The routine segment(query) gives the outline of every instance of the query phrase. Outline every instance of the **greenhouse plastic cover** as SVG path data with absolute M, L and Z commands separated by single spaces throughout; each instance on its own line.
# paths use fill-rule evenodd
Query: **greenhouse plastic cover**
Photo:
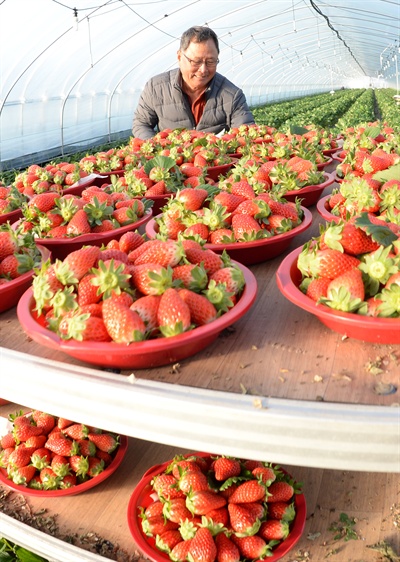
M 0 157 L 3 169 L 22 163 L 25 155 L 42 156 L 43 161 L 53 155 L 65 154 L 88 146 L 126 137 L 131 134 L 132 117 L 144 84 L 153 75 L 177 66 L 177 53 L 181 33 L 193 25 L 207 25 L 217 33 L 220 43 L 219 71 L 244 90 L 250 107 L 341 88 L 398 87 L 398 58 L 400 51 L 400 0 L 108 0 L 0 0 L 1 39 Z

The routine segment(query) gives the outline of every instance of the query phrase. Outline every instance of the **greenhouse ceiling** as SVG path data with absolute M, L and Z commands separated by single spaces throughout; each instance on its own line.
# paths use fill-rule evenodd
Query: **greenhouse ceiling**
M 181 32 L 194 25 L 209 25 L 220 39 L 220 63 L 217 70 L 243 89 L 251 106 L 343 88 L 398 87 L 398 59 L 400 55 L 400 0 L 107 0 L 0 0 L 1 48 L 0 155 L 2 163 L 14 163 L 26 154 L 66 153 L 69 148 L 88 145 L 100 139 L 110 140 L 130 131 L 133 113 L 143 86 L 150 76 L 175 67 Z

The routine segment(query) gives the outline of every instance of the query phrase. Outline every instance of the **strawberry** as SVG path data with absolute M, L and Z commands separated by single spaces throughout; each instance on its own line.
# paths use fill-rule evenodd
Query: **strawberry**
M 44 490 L 53 490 L 58 489 L 61 478 L 49 467 L 46 467 L 40 470 L 40 479 Z
M 227 479 L 235 476 L 239 476 L 241 472 L 241 466 L 238 460 L 233 458 L 225 457 L 220 457 L 215 460 L 212 466 L 213 467 L 215 479 L 218 481 L 223 481 Z
M 260 480 L 267 486 L 268 486 L 276 479 L 276 475 L 273 469 L 269 467 L 262 466 L 260 467 L 255 467 L 252 471 L 252 475 L 259 480 Z
M 151 484 L 153 488 L 160 498 L 164 500 L 175 498 L 185 498 L 184 494 L 177 486 L 177 479 L 171 474 L 160 473 L 160 474 L 155 476 L 152 481 Z
M 110 433 L 106 433 L 89 433 L 87 437 L 90 441 L 94 443 L 99 450 L 111 454 L 116 450 L 119 445 L 119 441 L 118 437 Z
M 2 261 L 6 256 L 14 254 L 18 249 L 18 245 L 16 236 L 11 229 L 9 229 L 0 231 L 0 261 Z
M 197 237 L 205 241 L 207 241 L 209 236 L 210 231 L 208 226 L 206 224 L 199 222 L 196 223 L 186 228 L 185 229 L 182 233 L 183 236 L 188 237 L 192 237 L 197 238 Z
M 52 454 L 47 448 L 43 446 L 43 447 L 36 449 L 34 453 L 31 456 L 31 464 L 39 470 L 49 465 L 51 461 Z
M 306 276 L 317 277 L 323 277 L 333 279 L 347 270 L 357 268 L 361 261 L 357 257 L 345 254 L 339 250 L 329 248 L 319 250 L 317 249 L 311 250 L 306 246 L 299 255 L 297 262 L 298 269 Z
M 181 264 L 183 265 L 178 265 L 173 268 L 173 276 L 172 274 L 173 281 L 180 281 L 183 287 L 192 291 L 199 292 L 207 286 L 208 280 L 208 275 L 202 264 Z
M 320 299 L 321 302 L 335 309 L 351 312 L 358 309 L 364 300 L 365 296 L 365 289 L 361 269 L 351 269 L 338 276 L 329 283 L 327 290 L 327 296 Z
M 182 540 L 173 548 L 169 554 L 170 559 L 174 562 L 186 562 L 190 547 L 192 539 L 188 539 L 186 540 Z
M 211 322 L 217 318 L 217 311 L 214 305 L 208 300 L 206 296 L 187 289 L 179 289 L 178 292 L 179 297 L 188 305 L 190 313 L 190 321 L 197 326 L 202 326 Z
M 162 241 L 160 240 L 156 245 L 152 245 L 135 260 L 135 266 L 150 263 L 156 263 L 164 267 L 174 267 L 180 262 L 184 255 L 183 248 L 179 243 L 172 240 Z
M 186 497 L 186 505 L 192 514 L 197 515 L 206 515 L 209 511 L 217 509 L 226 505 L 226 499 L 214 492 L 210 490 L 200 490 L 194 491 L 188 493 Z
M 147 296 L 140 297 L 130 305 L 131 310 L 135 311 L 140 317 L 144 323 L 146 328 L 146 332 L 152 332 L 158 328 L 157 314 L 160 301 L 161 297 L 160 295 L 145 295 Z
M 236 264 L 232 264 L 218 270 L 211 275 L 210 274 L 209 281 L 213 280 L 216 283 L 221 283 L 225 284 L 227 291 L 232 293 L 236 295 L 240 293 L 244 289 L 245 281 L 243 272 Z
M 213 201 L 219 204 L 223 207 L 225 207 L 227 212 L 231 213 L 237 208 L 239 204 L 248 199 L 241 195 L 235 195 L 226 191 L 222 191 L 213 197 Z
M 42 431 L 43 435 L 48 435 L 53 428 L 55 427 L 56 423 L 55 417 L 53 415 L 43 412 L 39 411 L 35 411 L 31 414 L 36 424 Z
M 270 547 L 264 539 L 258 535 L 239 537 L 234 534 L 230 536 L 234 543 L 238 548 L 242 558 L 246 558 L 253 559 L 257 560 L 267 558 L 270 554 Z
M 27 440 L 31 437 L 43 434 L 41 428 L 29 423 L 24 423 L 16 426 L 14 423 L 13 434 L 17 443 L 28 441 Z
M 40 193 L 31 198 L 28 204 L 28 209 L 32 210 L 36 213 L 45 213 L 49 211 L 54 208 L 56 200 L 60 198 L 60 194 L 56 192 L 48 192 L 44 193 Z
M 119 240 L 119 246 L 120 250 L 127 254 L 128 254 L 135 249 L 143 244 L 145 240 L 143 236 L 137 231 L 128 231 L 123 234 Z
M 59 488 L 62 489 L 69 489 L 73 487 L 77 484 L 77 478 L 75 474 L 67 474 L 59 480 Z
M 280 502 L 284 501 L 287 502 L 292 499 L 294 492 L 294 487 L 290 483 L 283 481 L 279 481 L 277 482 L 273 482 L 268 488 L 268 493 L 266 499 L 267 503 Z
M 96 246 L 85 246 L 68 254 L 64 260 L 56 263 L 56 276 L 64 285 L 78 283 L 89 270 L 96 264 L 100 254 L 100 249 Z
M 181 202 L 187 210 L 195 211 L 201 208 L 208 195 L 207 189 L 195 188 L 187 188 L 177 192 L 175 196 L 175 200 Z
M 256 480 L 249 480 L 240 484 L 233 494 L 229 498 L 229 503 L 239 504 L 240 503 L 246 503 L 251 502 L 264 501 L 266 493 L 266 489 L 264 485 L 260 482 Z
M 85 439 L 87 438 L 89 431 L 88 427 L 83 424 L 79 423 L 77 423 L 69 426 L 63 430 L 63 433 L 75 441 Z
M 95 456 L 92 456 L 88 458 L 88 463 L 89 465 L 87 475 L 92 478 L 98 475 L 105 470 L 104 469 L 105 464 L 103 460 Z
M 192 163 L 186 162 L 180 166 L 180 170 L 186 177 L 197 176 L 199 176 L 198 177 L 203 175 L 203 171 L 202 167 L 196 166 Z
M 188 330 L 191 325 L 191 318 L 190 309 L 188 305 L 179 294 L 177 290 L 171 287 L 165 290 L 161 297 L 157 313 L 157 319 L 160 331 L 161 331 L 164 337 L 171 337 L 182 333 Z
M 88 304 L 99 303 L 102 297 L 101 292 L 98 291 L 98 287 L 92 283 L 92 279 L 96 277 L 94 273 L 88 273 L 81 278 L 79 282 L 77 287 L 78 303 L 80 306 L 84 306 Z
M 76 476 L 80 476 L 85 479 L 89 469 L 89 462 L 88 458 L 78 454 L 76 454 L 69 457 L 69 462 L 72 469 Z
M 67 457 L 66 457 L 59 455 L 54 455 L 51 461 L 51 465 L 50 466 L 56 475 L 62 478 L 63 478 L 68 474 L 70 473 L 70 465 Z
M 179 479 L 178 482 L 179 489 L 187 495 L 190 491 L 196 492 L 201 491 L 207 491 L 210 489 L 206 475 L 202 472 L 197 470 L 188 471 L 183 473 Z
M 205 527 L 199 527 L 196 532 L 196 533 L 191 542 L 188 554 L 189 559 L 193 562 L 215 562 L 217 555 L 217 548 L 210 530 Z
M 2 437 L 1 437 L 0 441 L 0 445 L 1 449 L 6 449 L 10 447 L 16 447 L 16 443 L 13 432 L 9 432 Z
M 79 448 L 77 443 L 70 439 L 63 436 L 59 436 L 55 435 L 54 437 L 48 439 L 45 445 L 49 450 L 58 455 L 69 457 L 77 454 Z
M 87 456 L 95 456 L 97 452 L 97 448 L 95 444 L 86 438 L 84 439 L 78 439 L 76 440 L 78 444 L 80 454 L 86 457 Z
M 215 542 L 217 549 L 217 562 L 239 562 L 240 558 L 240 554 L 239 550 L 232 540 L 222 531 L 215 536 Z
M 180 531 L 176 529 L 171 529 L 156 535 L 156 547 L 161 551 L 165 552 L 170 553 L 174 547 L 182 541 L 182 539 Z
M 79 209 L 74 215 L 69 222 L 67 226 L 67 234 L 70 236 L 79 236 L 85 234 L 91 233 L 91 228 L 89 222 L 88 217 L 86 213 L 83 209 Z
M 10 472 L 9 471 L 9 476 L 13 482 L 17 485 L 27 486 L 35 475 L 36 474 L 36 470 L 35 466 L 29 465 L 27 466 L 12 468 Z
M 234 195 L 240 196 L 245 198 L 246 199 L 252 199 L 256 197 L 256 194 L 252 186 L 246 180 L 242 180 L 240 181 L 234 182 L 231 186 L 230 192 Z
M 249 509 L 243 504 L 228 503 L 228 509 L 231 526 L 237 536 L 246 536 L 255 535 L 259 530 L 261 522 L 256 513 Z
M 182 497 L 177 498 L 173 498 L 166 500 L 163 506 L 163 514 L 167 519 L 176 523 L 180 523 L 186 519 L 191 519 L 192 515 L 188 508 L 186 506 L 186 500 Z
M 186 250 L 186 256 L 187 260 L 191 263 L 198 264 L 202 264 L 208 275 L 212 275 L 216 271 L 222 267 L 223 267 L 223 262 L 221 256 L 210 250 L 193 247 L 193 248 L 188 247 Z
M 312 279 L 308 278 L 305 287 L 306 292 L 304 293 L 311 299 L 316 302 L 322 297 L 326 297 L 329 284 L 331 280 L 327 278 L 314 278 Z
M 148 505 L 144 510 L 143 512 L 144 516 L 148 518 L 154 516 L 159 516 L 163 515 L 164 503 L 159 500 L 156 500 Z M 143 510 L 143 507 L 139 509 Z
M 289 525 L 287 521 L 281 520 L 269 519 L 262 523 L 259 531 L 259 535 L 266 541 L 277 540 L 285 540 L 289 533 Z
M 275 502 L 271 503 L 268 507 L 268 518 L 273 519 L 288 521 L 289 522 L 294 520 L 296 513 L 294 503 L 290 503 L 281 501 L 283 502 Z
M 103 301 L 103 316 L 104 324 L 109 335 L 114 342 L 129 344 L 136 341 L 141 341 L 145 338 L 146 327 L 142 319 L 134 310 L 112 298 Z
M 132 281 L 135 288 L 143 295 L 162 295 L 168 287 L 172 287 L 172 268 L 165 268 L 158 264 L 144 264 L 136 266 L 136 265 L 131 267 L 130 272 L 132 276 Z
M 160 535 L 167 531 L 172 530 L 178 530 L 179 524 L 172 521 L 167 520 L 161 515 L 156 515 L 147 517 L 143 514 L 141 515 L 142 519 L 141 524 L 144 534 L 151 537 L 155 537 L 156 535 Z
M 261 234 L 265 234 L 262 229 L 260 224 L 255 218 L 250 215 L 237 214 L 232 216 L 232 227 L 235 241 L 239 242 L 243 242 L 255 240 L 259 238 Z
M 10 280 L 17 279 L 20 275 L 19 269 L 20 263 L 16 255 L 9 255 L 2 260 L 0 264 L 0 276 Z
M 210 233 L 209 240 L 210 244 L 230 244 L 235 242 L 235 238 L 232 230 L 228 228 L 220 228 L 215 230 Z

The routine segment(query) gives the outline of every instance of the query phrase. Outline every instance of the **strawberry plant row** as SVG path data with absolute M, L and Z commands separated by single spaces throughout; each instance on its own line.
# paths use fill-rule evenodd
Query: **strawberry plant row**
M 339 119 L 335 127 L 339 130 L 342 131 L 349 127 L 354 127 L 356 124 L 375 121 L 374 94 L 372 90 L 365 90 L 362 94 Z
M 396 104 L 393 98 L 396 93 L 395 89 L 387 89 L 385 90 L 376 90 L 375 93 L 379 107 L 380 112 L 382 120 L 388 122 L 391 126 L 396 128 L 400 128 L 400 108 Z

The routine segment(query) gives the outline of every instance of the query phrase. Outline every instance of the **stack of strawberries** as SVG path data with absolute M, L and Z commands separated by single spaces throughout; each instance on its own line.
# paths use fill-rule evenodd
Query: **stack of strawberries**
M 141 528 L 148 541 L 157 549 L 166 553 L 173 562 L 208 562 L 223 561 L 238 562 L 243 559 L 258 560 L 273 556 L 274 548 L 288 537 L 297 514 L 295 495 L 300 493 L 300 488 L 287 473 L 269 463 L 238 459 L 233 457 L 197 455 L 193 454 L 186 457 L 176 457 L 164 470 L 153 477 L 150 484 L 153 491 L 150 502 L 138 506 Z
M 112 463 L 120 443 L 120 437 L 109 432 L 49 414 L 38 410 L 25 415 L 19 412 L 9 417 L 13 427 L 0 440 L 0 467 L 5 470 L 7 478 L 15 484 L 38 490 L 57 490 L 67 489 L 83 483 L 95 477 L 101 473 Z

